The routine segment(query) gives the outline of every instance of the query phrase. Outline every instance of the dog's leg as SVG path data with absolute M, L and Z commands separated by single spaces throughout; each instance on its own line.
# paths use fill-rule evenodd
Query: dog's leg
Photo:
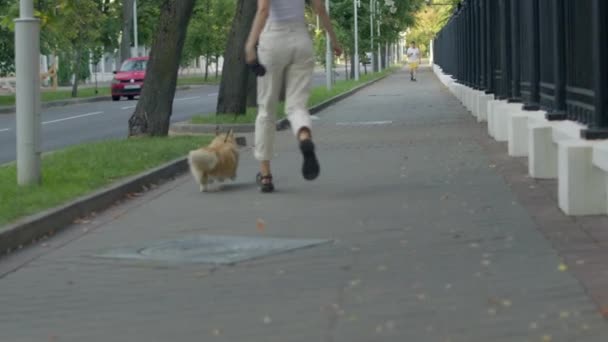
M 209 190 L 208 185 L 208 177 L 207 173 L 202 173 L 200 185 L 200 192 L 206 192 Z
M 239 163 L 239 155 L 237 154 L 235 158 L 235 163 L 231 178 L 232 181 L 236 180 L 237 176 L 237 171 Z
M 190 169 L 191 173 L 195 179 L 195 180 L 199 185 L 200 190 L 201 192 L 205 191 L 206 185 L 206 181 L 205 184 L 203 179 L 204 177 L 203 172 L 200 171 L 196 168 L 195 168 L 193 164 L 190 164 Z

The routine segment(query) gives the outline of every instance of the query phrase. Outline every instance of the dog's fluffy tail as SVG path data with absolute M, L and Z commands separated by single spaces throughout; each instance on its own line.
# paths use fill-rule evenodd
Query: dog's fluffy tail
M 219 161 L 217 155 L 213 152 L 202 150 L 194 150 L 189 152 L 188 158 L 188 162 L 190 166 L 196 169 L 201 172 L 204 172 L 212 170 L 216 167 Z

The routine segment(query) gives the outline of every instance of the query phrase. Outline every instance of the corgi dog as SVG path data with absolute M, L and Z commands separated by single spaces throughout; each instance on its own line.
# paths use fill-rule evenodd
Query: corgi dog
M 209 185 L 215 181 L 223 182 L 227 179 L 235 180 L 239 159 L 239 154 L 238 147 L 233 130 L 231 130 L 227 133 L 221 134 L 216 134 L 216 136 L 209 145 L 189 152 L 188 159 L 189 168 L 196 182 L 199 184 L 201 192 L 209 192 Z

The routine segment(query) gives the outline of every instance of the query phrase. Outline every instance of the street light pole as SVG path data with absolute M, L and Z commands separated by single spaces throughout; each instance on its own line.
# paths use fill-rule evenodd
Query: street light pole
M 372 70 L 375 71 L 375 65 L 374 46 L 374 30 L 373 25 L 375 6 L 375 0 L 370 0 L 370 38 L 371 42 L 370 47 L 371 60 Z
M 378 49 L 378 71 L 382 71 L 382 62 L 381 45 L 380 40 L 378 43 L 377 51 Z M 380 39 L 380 33 L 381 35 L 380 26 L 380 19 L 378 19 L 377 22 L 377 33 L 378 39 Z
M 330 36 L 328 32 L 326 32 L 326 86 L 328 90 L 332 90 L 332 74 L 333 70 L 332 65 L 332 50 L 331 45 Z M 325 1 L 326 8 L 326 12 L 329 14 L 330 11 L 329 0 Z
M 358 35 L 358 8 L 360 5 L 360 0 L 353 0 L 354 6 L 354 61 L 353 59 L 354 66 L 355 80 L 359 82 L 360 76 L 359 66 Z
M 15 46 L 16 86 L 16 95 L 17 179 L 19 185 L 33 185 L 40 183 L 40 113 L 41 109 L 40 104 L 40 21 L 34 17 L 34 11 L 33 0 L 20 0 L 20 17 L 15 20 Z
M 134 6 L 133 13 L 133 18 L 134 38 L 135 56 L 140 56 L 139 52 L 138 35 L 138 21 L 137 4 L 137 0 L 134 0 L 133 5 Z

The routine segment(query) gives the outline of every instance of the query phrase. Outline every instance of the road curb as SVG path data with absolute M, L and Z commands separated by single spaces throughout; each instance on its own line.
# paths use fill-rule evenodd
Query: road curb
M 37 214 L 23 218 L 3 228 L 0 232 L 0 253 L 8 254 L 66 229 L 78 219 L 89 215 L 90 213 L 105 210 L 118 201 L 124 198 L 130 193 L 140 192 L 150 185 L 174 178 L 187 171 L 188 167 L 186 157 L 182 157 L 145 172 L 115 183 L 88 195 L 83 196 L 64 205 L 49 209 Z M 322 103 L 310 108 L 311 114 L 315 114 L 335 103 L 389 76 L 389 73 L 334 97 Z M 277 121 L 277 129 L 285 129 L 290 126 L 287 119 Z M 215 133 L 215 124 L 212 129 Z
M 41 108 L 44 109 L 60 107 L 77 104 L 92 103 L 98 102 L 107 101 L 111 100 L 111 95 L 101 96 L 92 97 L 61 100 L 45 102 L 41 102 Z M 13 114 L 17 111 L 15 106 L 0 106 L 0 114 Z M 188 90 L 197 88 L 199 86 L 195 85 L 193 86 L 187 86 L 177 87 L 176 90 Z
M 348 91 L 341 94 L 335 96 L 325 101 L 310 108 L 309 111 L 311 115 L 315 115 L 321 111 L 338 102 L 344 99 L 353 95 L 359 91 L 372 85 L 384 79 L 393 73 L 388 73 L 380 77 L 371 81 L 367 82 Z M 289 119 L 285 118 L 277 122 L 277 127 L 281 127 L 282 129 L 286 129 L 290 127 Z
M 88 195 L 83 196 L 64 205 L 50 209 L 22 219 L 6 227 L 0 231 L 0 252 L 8 253 L 22 248 L 46 237 L 51 236 L 68 227 L 77 219 L 88 215 L 93 212 L 98 212 L 106 209 L 121 199 L 125 198 L 127 194 L 139 192 L 149 185 L 173 178 L 187 171 L 187 159 L 183 157 L 153 169 L 118 182 Z
M 218 126 L 223 131 L 232 129 L 237 133 L 252 133 L 255 129 L 255 124 L 193 124 L 186 121 L 184 122 L 179 122 L 171 125 L 169 131 L 169 135 L 187 135 L 210 134 L 214 134 Z M 390 75 L 390 73 L 358 86 L 348 91 L 331 98 L 321 103 L 309 108 L 310 115 L 314 115 L 330 106 L 383 79 Z M 290 128 L 290 124 L 288 118 L 284 118 L 276 121 L 276 129 L 280 131 Z

